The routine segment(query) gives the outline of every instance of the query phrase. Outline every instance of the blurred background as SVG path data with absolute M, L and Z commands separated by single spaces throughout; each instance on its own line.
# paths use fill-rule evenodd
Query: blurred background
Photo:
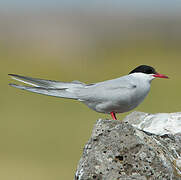
M 1 91 L 0 98 L 0 179 L 7 180 L 66 180 L 73 179 L 77 164 L 83 151 L 84 144 L 88 141 L 93 126 L 98 118 L 110 118 L 110 116 L 94 112 L 79 102 L 34 94 L 22 91 L 8 86 L 8 83 L 13 82 L 6 74 L 11 73 L 40 78 L 64 81 L 80 80 L 86 83 L 96 82 L 114 78 L 127 74 L 138 65 L 145 64 L 155 67 L 158 72 L 168 75 L 171 79 L 165 80 L 157 79 L 152 84 L 151 92 L 146 99 L 136 110 L 152 113 L 163 112 L 173 112 L 180 111 L 181 71 L 181 1 L 157 0 L 158 1 L 127 0 L 123 1 L 93 0 L 89 1 L 73 0 L 50 1 L 46 0 L 26 0 L 1 0 L 0 5 L 0 72 L 1 82 L 0 87 Z M 125 117 L 127 113 L 118 115 L 119 120 Z

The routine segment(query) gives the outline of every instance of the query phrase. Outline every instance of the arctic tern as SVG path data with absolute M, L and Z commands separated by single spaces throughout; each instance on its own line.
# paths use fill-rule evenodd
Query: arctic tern
M 131 110 L 138 106 L 144 99 L 147 95 L 150 89 L 151 81 L 155 78 L 169 78 L 165 75 L 157 73 L 153 67 L 145 65 L 140 65 L 133 70 L 127 75 L 114 79 L 96 83 L 88 84 L 79 81 L 65 82 L 56 81 L 33 78 L 14 74 L 9 74 L 12 78 L 19 81 L 32 86 L 25 86 L 13 84 L 9 84 L 9 85 L 20 89 L 25 90 L 36 93 L 52 96 L 77 100 L 85 104 L 90 108 L 98 112 L 102 113 L 111 114 L 113 120 L 116 120 L 116 113 L 123 113 Z

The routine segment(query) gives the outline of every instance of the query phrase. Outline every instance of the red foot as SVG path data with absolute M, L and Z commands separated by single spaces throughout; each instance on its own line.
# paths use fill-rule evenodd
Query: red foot
M 113 119 L 113 120 L 117 120 L 116 115 L 114 112 L 112 112 L 110 113 Z

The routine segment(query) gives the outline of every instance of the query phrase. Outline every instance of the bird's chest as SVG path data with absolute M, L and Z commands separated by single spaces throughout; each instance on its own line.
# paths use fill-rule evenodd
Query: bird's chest
M 136 106 L 142 102 L 147 95 L 150 89 L 150 84 L 148 83 L 140 83 L 138 84 L 137 84 L 135 88 L 131 94 L 130 95 L 130 102 L 131 100 L 130 104 L 133 104 L 133 106 L 137 105 Z
M 142 84 L 140 85 L 141 84 L 137 85 L 134 89 L 131 89 L 133 90 L 128 92 L 130 93 L 125 94 L 124 97 L 120 95 L 121 98 L 116 98 L 118 99 L 113 102 L 115 102 L 114 106 L 115 104 L 115 112 L 119 112 L 118 113 L 122 112 L 126 112 L 131 110 L 138 106 L 144 99 L 147 95 L 150 89 L 150 86 Z

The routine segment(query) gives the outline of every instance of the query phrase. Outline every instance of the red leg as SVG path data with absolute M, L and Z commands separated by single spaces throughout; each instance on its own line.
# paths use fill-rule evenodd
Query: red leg
M 112 112 L 110 113 L 113 119 L 113 120 L 117 120 L 116 115 L 114 112 Z

